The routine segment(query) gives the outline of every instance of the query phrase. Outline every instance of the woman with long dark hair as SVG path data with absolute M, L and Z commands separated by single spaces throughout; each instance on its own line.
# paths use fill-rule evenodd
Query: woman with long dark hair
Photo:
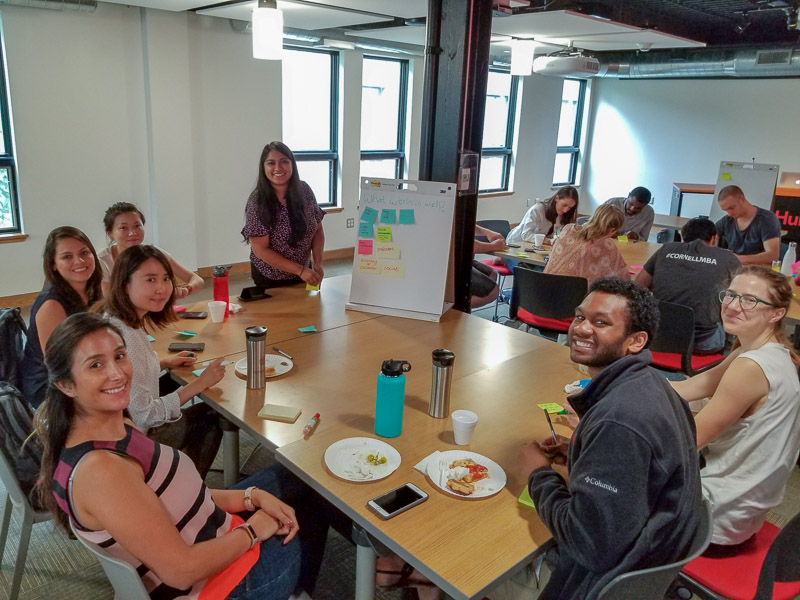
M 526 213 L 521 223 L 510 232 L 506 238 L 508 243 L 514 243 L 518 244 L 522 241 L 533 242 L 535 234 L 544 234 L 548 239 L 556 229 L 560 229 L 576 220 L 579 197 L 577 189 L 571 186 L 565 186 L 558 189 L 552 196 L 534 204 Z
M 43 401 L 47 385 L 47 372 L 44 361 L 44 350 L 49 338 L 56 326 L 68 316 L 80 312 L 87 311 L 91 305 L 101 299 L 101 274 L 97 264 L 97 255 L 88 237 L 81 231 L 73 227 L 65 226 L 52 230 L 46 240 L 43 256 L 43 265 L 45 284 L 32 306 L 26 347 L 21 365 L 21 390 L 29 403 L 35 408 Z
M 251 273 L 256 286 L 262 289 L 301 282 L 318 286 L 324 276 L 323 264 L 324 234 L 322 223 L 324 212 L 319 208 L 314 195 L 308 184 L 300 180 L 294 155 L 286 145 L 277 140 L 266 145 L 262 151 L 259 161 L 257 186 L 249 196 L 245 212 L 245 225 L 241 233 L 251 247 Z

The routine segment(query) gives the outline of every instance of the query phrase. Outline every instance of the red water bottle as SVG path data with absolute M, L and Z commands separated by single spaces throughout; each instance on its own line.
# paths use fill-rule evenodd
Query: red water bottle
M 216 301 L 223 301 L 226 303 L 225 310 L 225 317 L 227 318 L 229 311 L 229 296 L 228 273 L 232 265 L 227 266 L 215 266 L 213 273 L 213 299 Z

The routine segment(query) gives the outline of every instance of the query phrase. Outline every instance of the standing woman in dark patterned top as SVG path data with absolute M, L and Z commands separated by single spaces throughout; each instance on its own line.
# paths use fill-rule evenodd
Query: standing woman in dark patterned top
M 296 283 L 302 281 L 312 285 L 318 285 L 324 276 L 323 265 L 324 234 L 322 224 L 324 213 L 319 207 L 311 188 L 299 178 L 296 161 L 291 150 L 283 142 L 273 141 L 265 146 L 260 156 L 257 186 L 250 195 L 245 210 L 245 225 L 241 233 L 251 247 L 251 273 L 256 286 L 261 289 Z

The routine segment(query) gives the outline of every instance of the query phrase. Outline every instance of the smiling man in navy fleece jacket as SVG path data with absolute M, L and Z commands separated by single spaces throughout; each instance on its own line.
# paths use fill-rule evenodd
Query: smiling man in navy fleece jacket
M 553 573 L 540 599 L 593 599 L 614 576 L 630 571 L 669 563 L 686 556 L 697 530 L 702 507 L 694 421 L 686 403 L 672 389 L 662 375 L 648 366 L 652 357 L 646 347 L 658 325 L 658 307 L 650 291 L 633 282 L 615 278 L 596 279 L 579 308 L 568 333 L 572 361 L 588 366 L 593 381 L 569 400 L 581 420 L 571 439 L 525 445 L 520 454 L 520 466 L 529 477 L 529 490 L 540 517 L 551 532 L 557 547 L 546 556 Z M 566 460 L 570 477 L 569 485 L 552 467 L 544 451 L 557 454 L 555 460 Z

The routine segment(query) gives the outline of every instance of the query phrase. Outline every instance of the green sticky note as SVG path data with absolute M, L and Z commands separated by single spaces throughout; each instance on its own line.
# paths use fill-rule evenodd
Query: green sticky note
M 317 285 L 306 284 L 306 290 L 309 291 L 319 291 L 320 287 L 321 286 Z
M 205 368 L 200 368 L 202 369 L 197 369 L 192 371 L 192 374 L 198 377 L 204 372 Z
M 197 333 L 188 330 L 185 330 L 178 332 L 178 335 L 186 337 L 192 337 L 197 335 Z
M 626 243 L 628 242 L 628 238 L 627 235 L 619 235 L 621 236 L 617 236 L 617 241 Z
M 731 175 L 730 172 L 723 172 L 720 177 L 722 181 L 723 180 L 727 180 L 726 181 L 731 179 Z
M 310 325 L 312 326 L 309 326 L 298 328 L 298 332 L 299 331 L 304 333 L 317 332 L 316 328 L 314 325 Z
M 382 209 L 380 221 L 381 223 L 391 225 L 395 223 L 396 210 L 392 209 Z
M 526 485 L 523 489 L 518 499 L 519 503 L 529 507 L 535 509 L 535 505 L 530 495 L 528 487 Z
M 378 213 L 376 209 L 369 207 L 365 207 L 360 220 L 363 222 L 366 222 L 370 224 L 374 224 L 376 220 Z
M 414 209 L 401 209 L 399 212 L 399 224 L 403 224 L 412 225 L 414 224 Z
M 154 342 L 156 338 L 150 335 L 147 335 L 148 342 Z
M 363 238 L 372 238 L 372 231 L 373 227 L 372 223 L 368 222 L 362 221 L 359 225 L 358 237 Z
M 547 411 L 550 414 L 557 414 L 562 413 L 563 409 L 561 405 L 557 403 L 543 403 L 536 405 L 540 408 Z
M 392 230 L 390 226 L 379 226 L 377 229 L 377 241 L 392 241 Z

